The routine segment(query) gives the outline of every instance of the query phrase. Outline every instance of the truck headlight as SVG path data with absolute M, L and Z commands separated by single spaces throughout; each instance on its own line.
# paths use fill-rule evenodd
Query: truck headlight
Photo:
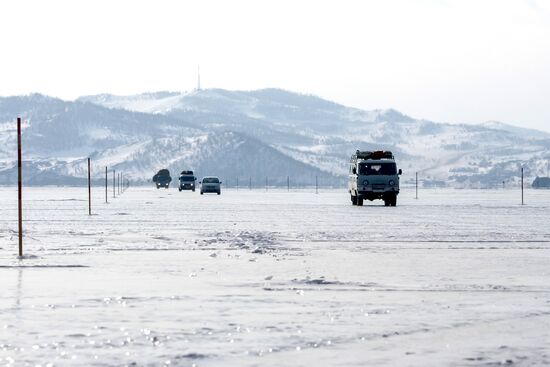
M 368 180 L 364 180 L 363 183 L 364 186 L 366 186 L 370 183 L 369 182 Z
M 394 186 L 395 184 L 394 180 L 390 180 L 389 183 L 390 186 Z

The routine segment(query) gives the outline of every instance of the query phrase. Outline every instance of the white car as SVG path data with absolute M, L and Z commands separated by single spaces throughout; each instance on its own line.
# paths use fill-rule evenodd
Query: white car
M 211 192 L 212 193 L 217 193 L 219 196 L 221 193 L 221 186 L 222 182 L 220 181 L 218 177 L 212 176 L 205 176 L 201 181 L 199 181 L 200 185 L 201 183 L 200 194 Z

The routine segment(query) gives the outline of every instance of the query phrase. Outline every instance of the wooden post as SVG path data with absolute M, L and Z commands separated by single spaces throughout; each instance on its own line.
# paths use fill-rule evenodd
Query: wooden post
M 21 119 L 19 116 L 17 119 L 17 140 L 18 148 L 17 152 L 18 164 L 18 250 L 19 258 L 23 257 L 23 239 L 22 216 L 22 170 L 21 147 Z
M 415 189 L 416 193 L 415 195 L 415 199 L 418 199 L 418 172 L 415 173 L 416 178 L 415 183 Z
M 105 203 L 108 203 L 108 168 L 109 167 L 105 166 Z
M 523 206 L 524 204 L 524 169 L 522 166 L 521 171 L 521 202 Z
M 117 171 L 113 170 L 113 198 L 117 197 L 116 196 L 116 189 L 115 191 L 116 183 L 116 172 Z
M 316 185 L 316 194 L 318 194 L 318 176 L 315 177 Z
M 90 162 L 90 158 L 87 159 L 88 167 L 88 197 L 89 211 L 89 215 L 91 215 L 91 183 Z

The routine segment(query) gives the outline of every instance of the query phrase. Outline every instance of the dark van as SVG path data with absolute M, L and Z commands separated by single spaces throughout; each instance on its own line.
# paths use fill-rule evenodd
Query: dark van
M 156 185 L 157 189 L 163 187 L 167 189 L 169 188 L 170 183 L 172 179 L 170 175 L 170 173 L 168 169 L 162 169 L 158 171 L 158 173 L 153 176 L 153 181 Z

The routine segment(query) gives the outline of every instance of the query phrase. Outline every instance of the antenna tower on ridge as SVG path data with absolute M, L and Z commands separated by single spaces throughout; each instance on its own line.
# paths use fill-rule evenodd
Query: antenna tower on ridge
M 197 82 L 197 86 L 196 90 L 199 91 L 201 90 L 200 83 L 200 66 L 198 66 L 197 71 L 198 71 L 197 78 L 198 76 Z

